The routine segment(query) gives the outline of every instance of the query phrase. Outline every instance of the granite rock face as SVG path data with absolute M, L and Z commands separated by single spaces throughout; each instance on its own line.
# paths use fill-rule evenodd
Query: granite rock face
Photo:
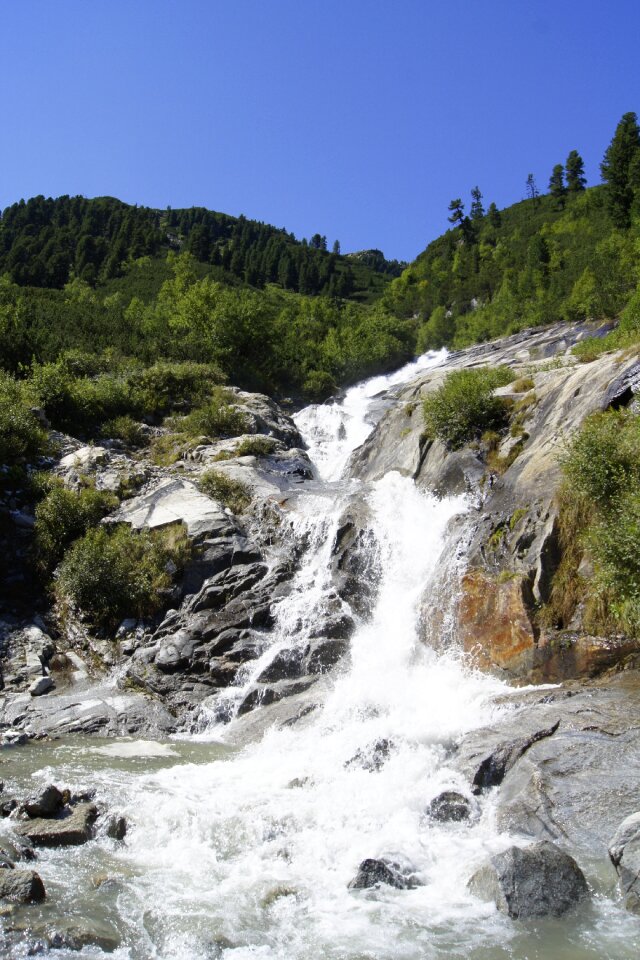
M 366 480 L 377 479 L 392 469 L 412 477 L 420 488 L 438 495 L 470 494 L 475 503 L 473 528 L 465 546 L 466 572 L 455 610 L 456 626 L 452 633 L 479 667 L 510 679 L 543 682 L 597 675 L 640 649 L 635 642 L 587 635 L 578 621 L 561 634 L 539 629 L 534 611 L 549 599 L 552 578 L 560 560 L 557 495 L 561 477 L 559 454 L 566 439 L 593 412 L 630 403 L 640 387 L 640 361 L 620 353 L 606 354 L 590 364 L 580 364 L 570 354 L 570 346 L 592 332 L 586 325 L 559 325 L 533 330 L 450 354 L 443 363 L 384 396 L 388 410 L 364 444 L 351 456 L 350 475 Z M 519 406 L 520 437 L 506 436 L 496 452 L 506 466 L 501 473 L 491 472 L 481 442 L 451 450 L 441 441 L 424 438 L 421 400 L 440 386 L 449 371 L 508 364 L 520 378 L 533 381 L 533 386 L 514 394 L 512 385 L 497 390 Z

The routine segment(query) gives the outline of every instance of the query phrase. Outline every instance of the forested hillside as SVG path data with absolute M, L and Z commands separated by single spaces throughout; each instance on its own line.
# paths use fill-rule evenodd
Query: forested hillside
M 564 164 L 557 164 L 551 171 L 547 193 L 542 196 L 532 174 L 524 182 L 527 198 L 500 212 L 493 203 L 485 210 L 480 189 L 475 187 L 468 216 L 461 199 L 451 200 L 449 218 L 454 227 L 435 241 L 391 285 L 383 298 L 385 306 L 398 317 L 413 318 L 418 324 L 418 349 L 452 344 L 458 347 L 555 320 L 617 319 L 637 287 L 640 273 L 640 135 L 636 115 L 628 112 L 622 119 L 600 165 L 604 184 L 587 189 L 582 158 L 574 149 Z
M 169 250 L 190 253 L 198 262 L 217 268 L 218 277 L 260 288 L 269 283 L 277 283 L 285 289 L 309 295 L 321 294 L 365 300 L 381 292 L 388 277 L 400 274 L 401 264 L 387 261 L 378 250 L 341 258 L 338 240 L 329 253 L 326 237 L 314 233 L 310 240 L 297 241 L 288 231 L 242 217 L 236 218 L 202 208 L 163 211 L 129 205 L 110 197 L 91 199 L 65 196 L 53 199 L 41 196 L 14 204 L 5 209 L 0 220 L 0 273 L 7 272 L 17 284 L 60 289 L 74 276 L 94 286 L 126 274 L 129 264 L 141 257 L 164 258 Z

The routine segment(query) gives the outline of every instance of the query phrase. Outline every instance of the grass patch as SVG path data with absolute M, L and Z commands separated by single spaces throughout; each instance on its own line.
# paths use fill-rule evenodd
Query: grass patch
M 247 432 L 251 425 L 248 416 L 236 406 L 234 393 L 221 387 L 215 387 L 207 401 L 175 424 L 177 430 L 191 436 L 206 436 L 212 438 L 227 438 L 237 436 Z
M 514 393 L 523 393 L 535 388 L 534 380 L 528 376 L 521 377 L 514 381 L 511 386 Z
M 33 399 L 27 386 L 0 369 L 0 463 L 10 467 L 24 460 L 31 460 L 47 452 L 47 435 L 32 412 Z
M 218 501 L 235 513 L 241 513 L 248 507 L 251 501 L 251 493 L 249 487 L 240 481 L 229 477 L 224 474 L 214 470 L 209 470 L 200 477 L 198 484 L 203 493 Z
M 236 448 L 234 454 L 236 457 L 247 456 L 264 457 L 272 455 L 278 447 L 277 441 L 273 437 L 259 436 L 245 438 Z

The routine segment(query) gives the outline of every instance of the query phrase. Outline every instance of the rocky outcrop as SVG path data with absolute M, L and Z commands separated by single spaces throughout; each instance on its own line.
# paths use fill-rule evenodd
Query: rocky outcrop
M 474 874 L 469 883 L 470 892 L 483 899 L 493 900 L 500 911 L 513 919 L 524 919 L 532 917 L 561 916 L 588 897 L 588 888 L 584 875 L 573 858 L 548 841 L 543 841 L 525 849 L 514 846 L 503 852 L 494 856 Z
M 12 868 L 0 867 L 0 900 L 8 900 L 23 904 L 32 903 L 40 903 L 45 900 L 45 888 L 39 875 L 34 871 Z
M 626 908 L 633 913 L 640 915 L 640 812 L 637 812 L 624 819 L 617 829 L 609 844 L 609 856 L 618 874 L 621 891 L 623 895 Z
M 44 818 L 39 817 L 23 821 L 16 824 L 15 829 L 18 835 L 27 839 L 36 847 L 48 847 L 77 846 L 85 843 L 93 837 L 93 825 L 98 815 L 97 807 L 92 803 L 78 803 L 72 807 L 64 806 L 55 816 Z
M 562 633 L 538 626 L 536 610 L 549 599 L 552 579 L 560 559 L 557 495 L 561 474 L 559 455 L 565 441 L 590 413 L 631 402 L 640 383 L 640 364 L 635 357 L 612 353 L 588 364 L 578 363 L 568 352 L 573 343 L 594 332 L 584 325 L 558 325 L 546 329 L 529 331 L 450 355 L 442 365 L 430 370 L 386 396 L 391 406 L 366 442 L 352 455 L 350 474 L 363 479 L 377 479 L 392 468 L 414 478 L 420 488 L 443 496 L 467 492 L 475 499 L 474 525 L 466 549 L 466 570 L 453 633 L 478 666 L 511 679 L 542 681 L 597 675 L 639 648 L 627 640 L 587 636 L 578 621 Z M 508 364 L 522 381 L 498 390 L 512 403 L 514 427 L 490 457 L 482 443 L 472 443 L 456 451 L 423 435 L 422 398 L 440 386 L 449 371 L 498 364 Z

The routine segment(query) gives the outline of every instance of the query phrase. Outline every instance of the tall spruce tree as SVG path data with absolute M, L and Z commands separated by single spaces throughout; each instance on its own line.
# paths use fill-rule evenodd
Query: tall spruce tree
M 478 186 L 475 186 L 471 191 L 472 201 L 470 211 L 470 217 L 472 221 L 477 221 L 482 219 L 485 214 L 484 208 L 482 202 L 483 196 Z
M 501 215 L 494 201 L 489 206 L 487 213 L 488 218 L 491 225 L 495 228 L 500 227 L 502 220 Z
M 537 202 L 539 195 L 539 191 L 533 174 L 529 173 L 527 176 L 526 185 L 527 194 L 527 198 Z
M 576 150 L 572 150 L 569 154 L 565 163 L 566 183 L 569 194 L 574 195 L 585 190 L 586 184 L 586 178 L 584 172 L 584 162 L 581 156 Z
M 640 148 L 640 131 L 636 113 L 630 112 L 624 114 L 616 129 L 614 136 L 605 153 L 601 166 L 602 178 L 607 185 L 607 198 L 610 214 L 615 225 L 622 228 L 628 227 L 630 220 L 630 211 L 634 198 L 634 194 L 630 173 L 635 156 Z
M 549 191 L 551 196 L 554 200 L 558 208 L 562 209 L 565 205 L 566 189 L 564 181 L 564 169 L 562 164 L 556 164 L 553 168 L 549 183 Z

